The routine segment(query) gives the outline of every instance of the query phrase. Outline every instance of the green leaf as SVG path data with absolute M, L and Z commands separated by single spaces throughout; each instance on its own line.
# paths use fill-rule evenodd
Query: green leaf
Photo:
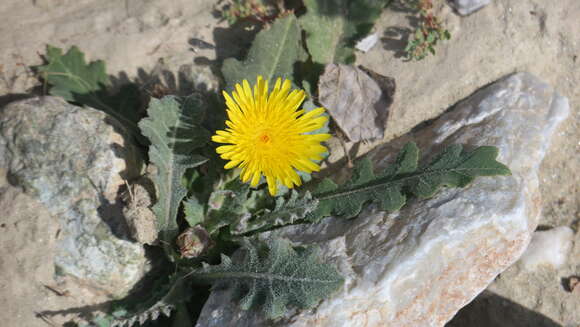
M 79 327 L 120 327 L 143 326 L 149 322 L 156 320 L 162 315 L 169 317 L 173 311 L 177 310 L 179 315 L 179 311 L 185 302 L 189 301 L 192 295 L 191 288 L 191 280 L 186 278 L 185 272 L 181 271 L 170 276 L 163 276 L 162 278 L 155 280 L 148 290 L 147 297 L 137 296 L 134 295 L 120 300 L 111 301 L 110 306 L 109 313 L 105 315 L 100 315 L 92 320 L 89 324 L 80 324 Z
M 114 314 L 110 318 L 110 327 L 130 327 L 136 325 L 140 326 L 149 321 L 157 320 L 162 315 L 169 317 L 174 310 L 181 307 L 184 303 L 190 299 L 192 295 L 191 288 L 191 282 L 185 278 L 185 273 L 179 271 L 161 284 L 155 285 L 155 289 L 149 293 L 147 299 L 138 303 L 137 307 L 131 310 L 125 311 L 120 314 Z
M 481 146 L 472 151 L 464 151 L 462 145 L 452 145 L 446 149 L 428 165 L 424 167 L 411 179 L 412 183 L 407 184 L 411 192 L 415 195 L 424 198 L 432 197 L 442 186 L 453 187 L 464 187 L 469 184 L 478 176 L 510 175 L 511 173 L 508 167 L 495 160 L 498 154 L 498 148 L 491 146 Z
M 183 202 L 185 215 L 186 220 L 191 227 L 193 227 L 203 222 L 204 218 L 204 206 L 198 201 L 196 197 L 193 196 Z
M 427 37 L 426 42 L 428 43 L 432 43 L 436 42 L 438 35 L 436 31 L 430 31 Z
M 257 76 L 262 75 L 264 79 L 272 85 L 278 77 L 293 80 L 294 64 L 298 61 L 302 60 L 306 58 L 306 54 L 301 45 L 301 32 L 294 15 L 289 15 L 285 17 L 277 19 L 269 29 L 260 31 L 257 35 L 250 49 L 246 59 L 243 61 L 239 61 L 233 58 L 226 59 L 223 64 L 222 71 L 228 87 L 231 90 L 236 83 L 241 83 L 245 78 L 251 83 L 255 83 Z
M 304 196 L 300 197 L 297 191 L 293 190 L 288 200 L 283 197 L 276 198 L 276 204 L 274 210 L 265 209 L 263 213 L 253 216 L 242 217 L 231 228 L 231 232 L 238 235 L 264 231 L 277 227 L 293 224 L 302 219 L 308 214 L 314 211 L 317 207 L 318 201 L 312 197 L 308 191 Z
M 210 234 L 215 234 L 222 227 L 235 224 L 236 221 L 244 220 L 251 216 L 250 211 L 254 206 L 256 202 L 256 193 L 250 190 L 250 186 L 242 182 L 237 178 L 228 183 L 227 189 L 215 190 L 210 196 L 208 203 L 208 208 L 203 225 Z
M 322 64 L 335 63 L 353 63 L 355 58 L 353 46 L 357 39 L 368 34 L 381 13 L 383 8 L 390 1 L 372 0 L 304 0 L 307 11 L 299 20 L 300 25 L 306 32 L 306 44 L 314 62 Z
M 209 142 L 209 132 L 199 125 L 203 120 L 204 110 L 200 99 L 193 97 L 182 99 L 172 96 L 167 96 L 160 100 L 152 99 L 148 111 L 148 118 L 143 119 L 139 124 L 142 132 L 150 141 L 149 156 L 151 163 L 157 167 L 157 174 L 152 177 L 158 191 L 158 201 L 152 208 L 156 215 L 159 233 L 159 237 L 168 253 L 172 253 L 171 245 L 178 232 L 176 219 L 180 204 L 187 193 L 187 189 L 182 184 L 182 177 L 186 170 L 203 164 L 207 159 L 192 152 Z
M 228 287 L 234 288 L 234 293 L 245 293 L 240 302 L 241 309 L 247 310 L 260 307 L 267 317 L 272 319 L 282 316 L 289 304 L 301 308 L 310 308 L 337 290 L 343 284 L 343 279 L 332 265 L 321 263 L 317 252 L 315 248 L 293 249 L 289 241 L 282 239 L 269 240 L 265 247 L 261 244 L 255 245 L 245 239 L 243 247 L 246 253 L 244 260 L 238 264 L 233 262 L 229 257 L 222 255 L 222 263 L 217 266 L 204 265 L 202 269 L 192 272 L 192 277 L 197 280 L 213 283 L 213 289 Z
M 443 33 L 443 37 L 441 38 L 449 40 L 451 37 L 451 35 L 449 31 L 448 30 L 444 30 Z
M 141 114 L 137 111 L 139 102 L 139 89 L 134 85 L 126 85 L 115 95 L 110 95 L 107 90 L 110 86 L 110 81 L 106 72 L 105 63 L 101 60 L 85 63 L 84 53 L 75 46 L 71 47 L 63 56 L 62 49 L 48 45 L 46 55 L 47 65 L 36 67 L 47 83 L 51 85 L 50 94 L 64 98 L 66 101 L 75 102 L 103 111 L 117 119 L 139 138 L 137 123 Z
M 449 147 L 427 165 L 417 170 L 419 150 L 414 143 L 408 143 L 401 151 L 395 163 L 387 168 L 381 175 L 375 177 L 370 159 L 365 159 L 358 161 L 352 179 L 340 187 L 328 180 L 323 181 L 314 194 L 314 198 L 319 200 L 319 205 L 316 211 L 306 217 L 311 221 L 317 221 L 325 217 L 333 215 L 348 218 L 352 218 L 359 214 L 364 204 L 371 202 L 379 203 L 381 210 L 392 212 L 400 209 L 406 203 L 407 193 L 424 198 L 430 197 L 442 187 L 465 187 L 478 176 L 510 175 L 509 168 L 495 160 L 498 152 L 496 147 L 483 146 L 471 151 L 464 151 L 462 145 L 454 145 Z
M 172 327 L 189 327 L 194 326 L 194 322 L 192 322 L 187 305 L 183 303 L 182 303 L 177 306 L 176 311 L 174 315 L 174 320 L 172 324 Z

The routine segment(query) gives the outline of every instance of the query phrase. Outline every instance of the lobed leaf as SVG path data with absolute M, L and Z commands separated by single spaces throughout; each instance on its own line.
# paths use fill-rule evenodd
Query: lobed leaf
M 222 227 L 235 225 L 236 222 L 245 219 L 251 215 L 249 211 L 254 207 L 256 200 L 256 193 L 250 190 L 250 186 L 246 183 L 242 183 L 238 178 L 227 183 L 226 189 L 216 190 L 211 193 L 208 203 L 207 210 L 204 220 L 203 225 L 210 234 L 215 234 Z
M 139 124 L 142 132 L 150 141 L 149 156 L 151 163 L 157 167 L 157 174 L 152 177 L 158 191 L 158 201 L 152 208 L 157 218 L 159 237 L 168 253 L 171 253 L 171 245 L 178 232 L 176 219 L 180 204 L 187 193 L 187 189 L 182 184 L 182 177 L 186 170 L 203 164 L 207 159 L 192 152 L 205 144 L 209 141 L 209 132 L 200 126 L 203 119 L 204 111 L 200 100 L 193 97 L 182 99 L 172 96 L 167 96 L 160 100 L 152 99 L 148 111 L 148 118 L 143 119 Z
M 302 219 L 317 208 L 318 201 L 312 198 L 311 194 L 307 191 L 301 198 L 296 190 L 292 190 L 290 197 L 287 201 L 284 197 L 277 197 L 275 207 L 273 210 L 265 209 L 263 213 L 253 216 L 243 216 L 239 219 L 231 227 L 232 234 L 240 235 L 268 230 L 277 227 L 293 224 Z
M 293 14 L 276 20 L 269 29 L 260 31 L 253 42 L 246 59 L 243 62 L 233 58 L 226 59 L 223 64 L 222 71 L 228 88 L 232 89 L 236 83 L 240 83 L 245 79 L 251 83 L 255 82 L 258 75 L 262 75 L 264 79 L 273 85 L 276 78 L 288 79 L 293 80 L 294 64 L 298 61 L 305 59 L 306 54 L 301 45 L 301 31 L 297 23 L 295 16 Z
M 185 218 L 189 225 L 189 226 L 193 227 L 203 222 L 204 218 L 204 207 L 198 200 L 194 195 L 183 202 L 184 208 Z
M 340 187 L 327 179 L 322 182 L 314 194 L 314 198 L 319 200 L 319 207 L 305 218 L 314 222 L 331 215 L 350 218 L 359 214 L 363 206 L 369 202 L 377 202 L 382 210 L 392 212 L 400 209 L 406 202 L 407 195 L 411 194 L 423 198 L 430 197 L 442 187 L 465 187 L 478 176 L 509 175 L 510 171 L 508 167 L 495 160 L 498 154 L 497 147 L 483 146 L 471 151 L 465 151 L 461 145 L 453 145 L 447 148 L 427 165 L 418 169 L 419 148 L 413 143 L 408 143 L 399 154 L 395 163 L 378 176 L 374 175 L 371 161 L 367 158 L 359 161 L 356 166 L 352 179 Z
M 141 116 L 138 110 L 140 92 L 136 86 L 131 84 L 123 86 L 116 95 L 110 95 L 107 90 L 110 85 L 110 81 L 106 72 L 105 63 L 101 60 L 85 63 L 84 53 L 75 46 L 71 47 L 64 55 L 62 49 L 48 45 L 46 55 L 47 65 L 36 67 L 47 83 L 51 85 L 50 94 L 61 97 L 67 101 L 79 103 L 105 112 L 114 117 L 133 132 L 135 136 L 139 137 L 137 123 Z
M 201 269 L 192 272 L 193 278 L 199 280 L 213 283 L 213 288 L 232 287 L 235 293 L 243 294 L 239 305 L 245 310 L 260 307 L 267 317 L 273 319 L 281 316 L 285 312 L 287 305 L 293 305 L 303 309 L 312 307 L 338 289 L 343 284 L 343 279 L 332 265 L 321 263 L 316 251 L 312 248 L 302 249 L 294 249 L 288 240 L 281 239 L 269 240 L 265 246 L 252 244 L 245 238 L 243 248 L 246 253 L 244 260 L 240 263 L 234 263 L 229 257 L 222 255 L 221 265 L 213 266 L 206 265 Z
M 177 273 L 170 278 L 166 284 L 161 285 L 159 290 L 156 290 L 149 295 L 149 300 L 143 303 L 139 303 L 138 308 L 111 318 L 110 327 L 131 327 L 135 325 L 143 326 L 146 322 L 156 320 L 162 315 L 169 317 L 176 307 L 181 305 L 191 298 L 191 283 L 184 278 L 185 274 L 181 273 Z
M 369 33 L 385 5 L 390 1 L 384 0 L 303 0 L 307 11 L 299 20 L 300 25 L 306 32 L 306 44 L 314 62 L 319 64 L 340 63 L 353 63 L 355 59 L 354 48 L 355 41 Z

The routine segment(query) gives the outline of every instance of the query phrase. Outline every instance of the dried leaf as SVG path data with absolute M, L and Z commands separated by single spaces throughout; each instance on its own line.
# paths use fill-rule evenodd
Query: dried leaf
M 356 142 L 363 140 L 379 139 L 383 138 L 388 109 L 392 103 L 395 88 L 395 84 L 393 79 L 370 71 L 357 68 L 352 66 L 339 64 L 328 64 L 319 82 L 319 99 L 321 103 L 328 111 L 337 124 L 350 140 Z

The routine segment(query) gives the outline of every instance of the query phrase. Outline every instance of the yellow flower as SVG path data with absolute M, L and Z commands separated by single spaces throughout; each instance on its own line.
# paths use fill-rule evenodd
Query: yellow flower
M 305 134 L 323 127 L 328 118 L 322 115 L 326 109 L 318 108 L 308 112 L 298 108 L 305 98 L 305 92 L 301 90 L 290 91 L 291 84 L 289 80 L 283 81 L 278 77 L 272 92 L 268 95 L 268 83 L 259 75 L 253 93 L 247 80 L 235 85 L 235 89 L 232 93 L 233 99 L 227 93 L 223 92 L 226 101 L 228 118 L 226 130 L 218 130 L 212 138 L 213 142 L 228 144 L 217 147 L 216 151 L 223 158 L 230 161 L 224 166 L 227 170 L 238 166 L 242 169 L 240 177 L 244 183 L 251 180 L 250 185 L 256 187 L 262 175 L 266 177 L 270 194 L 276 195 L 278 181 L 289 188 L 302 185 L 297 170 L 309 173 L 320 170 L 320 166 L 311 160 L 321 160 L 323 153 L 328 150 L 319 143 L 330 138 L 330 134 Z

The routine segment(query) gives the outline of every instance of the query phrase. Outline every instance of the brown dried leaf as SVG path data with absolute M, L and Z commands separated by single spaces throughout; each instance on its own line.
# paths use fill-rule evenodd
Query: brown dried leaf
M 392 78 L 383 76 L 362 67 L 358 68 L 352 66 L 340 64 L 328 64 L 319 82 L 319 100 L 351 142 L 357 142 L 362 140 L 381 139 L 384 135 L 385 125 L 389 108 L 392 103 L 395 90 L 395 82 Z

